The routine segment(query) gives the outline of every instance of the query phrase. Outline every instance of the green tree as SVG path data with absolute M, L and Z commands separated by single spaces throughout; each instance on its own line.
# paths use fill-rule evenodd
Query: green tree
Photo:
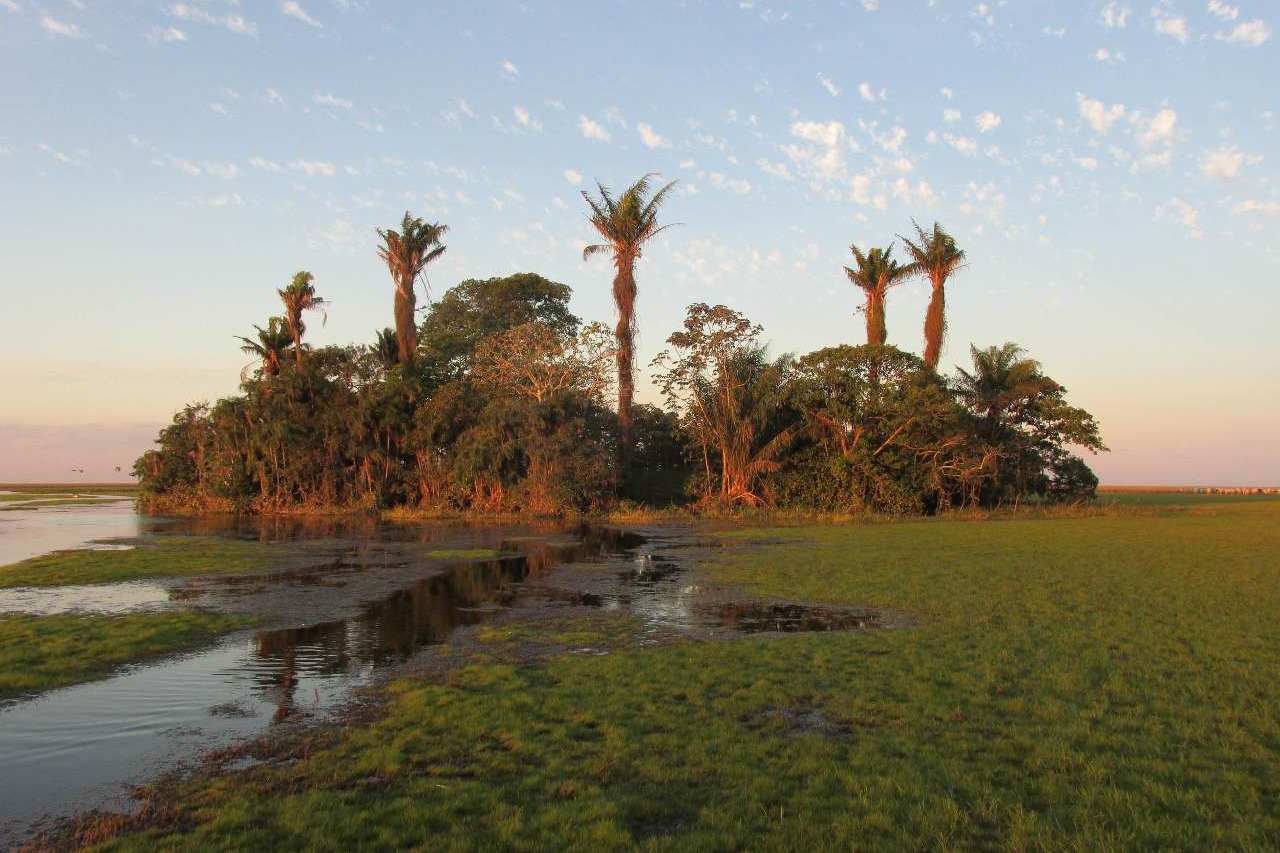
M 936 370 L 940 357 L 946 331 L 945 308 L 945 288 L 950 277 L 962 267 L 966 257 L 964 252 L 958 248 L 954 239 L 935 222 L 932 231 L 927 232 L 917 223 L 913 221 L 917 240 L 901 238 L 917 272 L 927 277 L 931 284 L 932 290 L 924 325 L 924 363 L 931 370 Z
M 650 195 L 651 173 L 642 177 L 615 198 L 603 184 L 598 184 L 599 198 L 593 198 L 584 190 L 583 195 L 591 211 L 589 221 L 605 242 L 586 246 L 583 252 L 584 261 L 596 254 L 610 254 L 615 268 L 612 292 L 618 316 L 615 329 L 618 382 L 618 416 L 621 435 L 621 450 L 624 456 L 630 451 L 633 438 L 633 421 L 635 325 L 635 306 L 637 294 L 635 267 L 646 244 L 671 225 L 658 226 L 657 213 L 676 182 L 672 181 Z
M 260 361 L 261 372 L 267 376 L 273 377 L 279 374 L 282 361 L 294 340 L 283 318 L 274 316 L 269 319 L 267 328 L 254 325 L 257 334 L 255 338 L 236 336 L 243 344 L 240 349 L 245 353 L 255 357 Z
M 984 502 L 1017 501 L 1028 495 L 1054 496 L 1050 492 L 1055 478 L 1065 478 L 1063 483 L 1087 484 L 1089 479 L 1079 465 L 1071 462 L 1070 446 L 1079 447 L 1095 453 L 1107 451 L 1096 419 L 1089 413 L 1066 402 L 1067 389 L 1043 373 L 1040 364 L 1012 342 L 980 349 L 971 346 L 972 372 L 959 368 L 955 385 L 958 396 L 975 420 L 975 433 L 999 459 L 1000 473 L 987 489 Z M 1080 491 L 1075 484 L 1062 490 L 1075 494 Z
M 671 347 L 653 360 L 659 371 L 656 377 L 671 410 L 679 415 L 688 434 L 699 447 L 703 465 L 703 500 L 757 505 L 769 502 L 767 491 L 761 488 L 763 478 L 780 467 L 780 458 L 795 436 L 785 402 L 790 360 L 785 356 L 772 361 L 758 339 L 761 329 L 738 312 L 721 305 L 696 304 L 688 307 L 683 329 L 667 338 Z
M 328 303 L 317 294 L 313 284 L 315 278 L 309 271 L 300 271 L 295 274 L 287 287 L 277 291 L 285 308 L 284 318 L 293 341 L 296 364 L 301 365 L 303 352 L 302 339 L 306 329 L 301 316 L 304 311 L 320 311 L 327 322 L 327 315 L 324 310 Z
M 438 384 L 456 379 L 469 369 L 473 352 L 482 339 L 527 323 L 538 323 L 550 328 L 558 335 L 573 335 L 581 322 L 568 308 L 572 290 L 567 285 L 549 280 L 535 273 L 519 273 L 510 276 L 486 279 L 468 279 L 449 289 L 430 309 L 420 327 L 422 343 L 418 351 L 428 372 Z
M 399 359 L 399 350 L 396 332 L 391 328 L 385 328 L 377 332 L 376 339 L 371 349 L 384 369 L 389 370 L 397 364 Z
M 855 245 L 851 245 L 850 250 L 856 262 L 856 268 L 844 267 L 849 280 L 863 291 L 866 301 L 862 310 L 865 315 L 867 343 L 871 345 L 884 345 L 887 340 L 886 313 L 886 302 L 888 291 L 908 279 L 916 271 L 912 265 L 902 265 L 892 258 L 892 245 L 885 249 L 873 248 L 865 254 Z
M 417 344 L 416 327 L 416 281 L 423 275 L 427 265 L 445 253 L 446 247 L 440 241 L 449 228 L 439 223 L 427 223 L 406 211 L 399 229 L 376 229 L 383 243 L 378 249 L 378 255 L 385 263 L 395 286 L 394 312 L 400 364 L 407 365 L 413 364 Z

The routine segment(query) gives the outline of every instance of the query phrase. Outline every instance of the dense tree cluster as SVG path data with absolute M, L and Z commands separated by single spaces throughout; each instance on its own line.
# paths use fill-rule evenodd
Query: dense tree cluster
M 765 505 L 823 510 L 928 513 L 956 507 L 1090 499 L 1098 481 L 1072 448 L 1105 451 L 1093 416 L 1067 403 L 1066 392 L 1015 344 L 971 350 L 972 365 L 949 377 L 936 371 L 945 326 L 943 289 L 965 256 L 938 225 L 906 241 L 908 263 L 895 261 L 891 249 L 852 250 L 855 265 L 845 271 L 865 297 L 867 344 L 830 347 L 799 356 L 770 356 L 758 325 L 724 305 L 694 304 L 651 366 L 666 406 L 632 405 L 635 269 L 641 246 L 660 231 L 655 214 L 670 185 L 651 195 L 644 179 L 616 198 L 603 187 L 591 203 L 591 224 L 608 242 L 589 250 L 612 255 L 619 320 L 613 331 L 598 323 L 585 324 L 569 310 L 570 288 L 532 273 L 461 282 L 419 313 L 414 289 L 426 265 L 443 253 L 446 227 L 406 216 L 398 229 L 381 231 L 379 253 L 394 280 L 396 328 L 380 330 L 370 345 L 309 347 L 302 314 L 325 309 L 310 273 L 300 272 L 279 294 L 285 311 L 240 341 L 255 361 L 243 372 L 241 395 L 184 408 L 134 466 L 148 500 L 158 507 L 269 512 L 296 508 L 408 506 L 486 512 L 555 513 L 604 509 L 623 499 L 659 506 L 692 501 L 705 506 Z M 923 359 L 885 343 L 887 291 L 914 277 L 931 282 Z

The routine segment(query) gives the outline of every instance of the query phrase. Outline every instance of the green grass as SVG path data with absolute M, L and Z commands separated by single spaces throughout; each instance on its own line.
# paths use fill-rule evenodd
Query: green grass
M 120 665 L 203 645 L 218 635 L 249 624 L 244 617 L 198 612 L 177 612 L 108 616 L 74 615 L 31 616 L 21 615 L 0 616 L 0 701 L 106 676 Z
M 1280 500 L 1280 495 L 1271 494 L 1259 495 L 1231 494 L 1212 494 L 1169 491 L 1171 492 L 1101 492 L 1098 497 L 1098 503 L 1105 505 L 1130 506 L 1184 506 L 1217 505 L 1231 503 L 1253 503 Z
M 171 536 L 137 540 L 136 547 L 128 550 L 97 550 L 81 549 L 56 552 L 0 567 L 0 588 L 27 586 L 55 586 L 128 581 L 148 578 L 247 573 L 266 570 L 291 555 L 287 544 L 270 544 L 219 537 Z
M 426 556 L 437 559 L 470 560 L 492 559 L 500 556 L 502 552 L 496 549 L 476 548 L 469 549 L 458 548 L 454 549 L 437 549 L 426 552 Z
M 814 849 L 935 850 L 1277 849 L 1280 840 L 1280 501 L 1144 515 L 976 522 L 954 520 L 759 531 L 786 544 L 716 550 L 713 576 L 759 595 L 881 606 L 911 615 L 913 627 L 856 634 L 798 635 L 616 651 L 604 657 L 563 654 L 540 666 L 518 666 L 494 650 L 441 680 L 404 679 L 390 686 L 385 719 L 344 729 L 297 761 L 194 782 L 179 799 L 179 830 L 159 828 L 115 842 L 120 849 L 358 848 L 655 850 Z M 546 635 L 619 639 L 631 623 L 549 624 Z M 496 648 L 506 634 L 493 628 L 481 636 Z
M 130 496 L 137 494 L 141 488 L 135 483 L 73 483 L 71 484 L 0 484 L 0 492 L 12 492 L 25 497 L 55 495 L 97 494 Z M 0 500 L 9 499 L 20 499 L 10 495 L 0 494 Z

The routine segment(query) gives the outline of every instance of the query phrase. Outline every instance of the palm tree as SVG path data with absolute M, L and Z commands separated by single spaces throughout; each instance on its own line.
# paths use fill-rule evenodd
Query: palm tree
M 865 256 L 856 245 L 851 245 L 850 249 L 856 262 L 857 268 L 844 267 L 850 281 L 863 290 L 867 301 L 863 309 L 866 319 L 867 343 L 871 345 L 884 345 L 888 337 L 885 317 L 885 303 L 889 289 L 901 283 L 916 272 L 914 265 L 902 265 L 892 258 L 892 244 L 886 249 L 872 248 Z
M 373 346 L 373 350 L 383 367 L 389 369 L 398 362 L 398 348 L 397 335 L 394 329 L 385 328 L 377 332 L 376 340 Z
M 929 370 L 936 370 L 945 336 L 945 286 L 950 276 L 961 268 L 965 259 L 965 252 L 957 248 L 956 241 L 935 222 L 931 232 L 927 232 L 913 220 L 918 242 L 901 237 L 917 271 L 928 277 L 932 285 L 932 293 L 924 325 L 924 361 Z
M 989 436 L 993 436 L 1000 426 L 1001 416 L 1019 402 L 1058 389 L 1058 384 L 1040 372 L 1040 365 L 1036 360 L 1026 357 L 1026 352 L 1015 343 L 1008 342 L 1000 346 L 992 346 L 981 350 L 971 345 L 972 373 L 958 367 L 959 376 L 956 382 L 956 388 L 962 400 L 976 413 L 982 416 Z
M 284 289 L 277 291 L 285 307 L 284 318 L 293 341 L 296 364 L 300 367 L 302 360 L 302 337 L 305 332 L 305 326 L 302 320 L 302 312 L 310 310 L 319 310 L 327 323 L 327 314 L 324 310 L 327 303 L 325 299 L 317 295 L 313 285 L 314 277 L 309 271 L 299 271 L 293 277 L 289 285 Z
M 657 213 L 676 181 L 670 182 L 650 196 L 650 180 L 656 173 L 648 173 L 615 198 L 603 184 L 597 183 L 600 198 L 592 198 L 585 190 L 582 194 L 591 210 L 589 221 L 605 242 L 586 246 L 583 251 L 584 261 L 595 254 L 610 253 L 614 264 L 613 297 L 619 315 L 615 329 L 618 380 L 618 415 L 621 432 L 621 450 L 624 455 L 630 452 L 632 441 L 632 404 L 634 392 L 635 304 L 637 294 L 635 267 L 645 244 L 671 225 L 657 226 Z
M 268 376 L 275 376 L 279 373 L 282 359 L 286 356 L 289 348 L 293 343 L 293 337 L 287 327 L 285 319 L 273 315 L 265 328 L 255 325 L 256 339 L 242 336 L 236 337 L 243 342 L 241 351 L 260 359 L 262 372 Z
M 416 301 L 415 284 L 429 263 L 440 257 L 447 249 L 440 241 L 449 227 L 438 223 L 427 223 L 406 211 L 399 229 L 376 229 L 383 242 L 377 253 L 387 266 L 395 287 L 394 309 L 399 358 L 400 364 L 412 364 L 417 343 L 416 324 Z

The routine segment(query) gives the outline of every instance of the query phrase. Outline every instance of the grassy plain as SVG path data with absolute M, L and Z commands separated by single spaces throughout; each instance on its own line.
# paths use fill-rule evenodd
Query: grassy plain
M 320 734 L 291 761 L 193 781 L 178 791 L 173 819 L 110 842 L 111 849 L 345 848 L 722 850 L 727 849 L 1276 849 L 1280 840 L 1280 501 L 1221 501 L 1116 516 L 973 522 L 955 520 L 753 530 L 732 540 L 766 539 L 783 544 L 719 549 L 709 570 L 714 579 L 761 596 L 886 607 L 910 617 L 911 627 L 861 633 L 792 635 L 640 648 L 630 641 L 634 623 L 597 617 L 575 624 L 523 625 L 515 635 L 488 629 L 468 665 L 439 677 L 405 678 L 388 686 L 384 717 Z M 536 666 L 522 665 L 506 646 L 532 633 L 612 650 L 608 655 L 559 654 Z

